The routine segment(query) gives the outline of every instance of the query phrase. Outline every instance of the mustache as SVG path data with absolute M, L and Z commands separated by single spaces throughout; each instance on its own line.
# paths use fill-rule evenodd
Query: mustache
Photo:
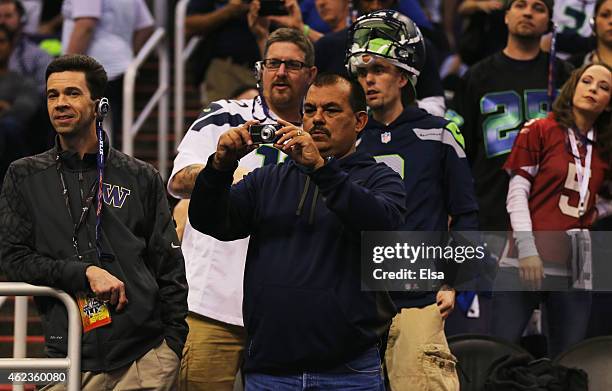
M 285 77 L 277 77 L 272 83 L 272 85 L 281 84 L 287 84 L 288 86 L 289 82 L 288 79 Z
M 316 131 L 322 132 L 329 136 L 330 134 L 330 130 L 322 126 L 316 125 L 314 125 L 309 131 L 310 135 L 311 134 Z

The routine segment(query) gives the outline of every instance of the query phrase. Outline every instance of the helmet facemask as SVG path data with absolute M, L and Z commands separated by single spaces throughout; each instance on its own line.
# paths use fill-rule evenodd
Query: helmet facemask
M 395 11 L 384 10 L 361 16 L 350 29 L 346 58 L 346 65 L 350 74 L 355 74 L 355 67 L 363 66 L 363 55 L 367 54 L 385 59 L 394 65 L 408 72 L 412 84 L 416 86 L 417 78 L 424 63 L 425 51 L 423 38 L 417 27 L 411 20 Z

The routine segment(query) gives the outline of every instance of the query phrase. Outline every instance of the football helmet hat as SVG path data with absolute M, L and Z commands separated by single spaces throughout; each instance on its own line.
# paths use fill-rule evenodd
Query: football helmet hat
M 394 65 L 404 70 L 407 74 L 413 89 L 416 85 L 418 77 L 423 67 L 425 60 L 425 45 L 423 37 L 416 24 L 409 18 L 394 10 L 380 10 L 362 16 L 356 20 L 349 30 L 345 60 L 348 73 L 355 76 L 358 67 L 363 67 L 377 58 L 382 58 Z

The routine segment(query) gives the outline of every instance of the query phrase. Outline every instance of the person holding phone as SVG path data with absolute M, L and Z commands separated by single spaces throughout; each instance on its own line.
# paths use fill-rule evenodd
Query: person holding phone
M 292 28 L 304 33 L 304 35 L 314 43 L 324 36 L 326 32 L 335 32 L 343 30 L 348 26 L 349 20 L 349 0 L 317 0 L 310 3 L 306 3 L 298 4 L 298 0 L 257 0 L 253 12 L 259 17 L 264 17 L 277 25 Z M 305 14 L 301 10 L 311 11 L 318 17 L 315 21 L 320 17 L 320 24 L 325 24 L 327 25 L 325 30 L 308 25 L 304 19 Z
M 197 36 L 202 37 L 190 59 L 193 82 L 200 87 L 201 103 L 207 105 L 212 102 L 230 97 L 239 87 L 248 87 L 255 88 L 256 84 L 252 71 L 253 64 L 261 59 L 261 55 L 256 44 L 255 38 L 249 28 L 247 21 L 247 13 L 251 7 L 248 0 L 190 0 L 187 7 L 187 15 L 185 21 L 185 32 L 188 37 Z

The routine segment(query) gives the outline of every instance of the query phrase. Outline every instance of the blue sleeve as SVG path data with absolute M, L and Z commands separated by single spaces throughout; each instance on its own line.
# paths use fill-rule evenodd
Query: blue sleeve
M 451 222 L 450 229 L 453 231 L 468 231 L 477 230 L 479 226 L 478 211 L 471 211 L 465 213 L 456 215 L 451 218 Z
M 419 28 L 434 29 L 431 23 L 428 19 L 425 13 L 417 0 L 400 0 L 399 5 L 399 11 L 410 18 L 416 23 Z
M 330 210 L 337 214 L 343 223 L 355 230 L 362 231 L 374 231 L 395 230 L 404 222 L 406 197 L 404 185 L 399 175 L 387 166 L 380 164 L 373 166 L 375 171 L 366 181 L 352 181 L 348 173 L 342 170 L 338 162 L 334 160 L 321 168 L 311 173 L 310 176 L 319 188 L 327 206 Z
M 196 230 L 222 241 L 230 241 L 245 238 L 250 234 L 251 230 L 254 206 L 254 185 L 257 179 L 256 170 L 248 175 L 236 185 L 232 186 L 233 173 L 238 166 L 237 162 L 233 169 L 228 171 L 218 171 L 212 166 L 213 153 L 209 158 L 205 167 L 197 177 L 191 197 L 188 214 L 190 222 Z
M 314 0 L 305 0 L 300 3 L 300 7 L 302 14 L 303 22 L 308 25 L 313 29 L 321 33 L 325 34 L 331 31 L 329 25 L 324 22 L 321 18 L 316 8 Z
M 475 82 L 472 76 L 472 72 L 469 70 L 459 81 L 452 105 L 456 112 L 460 117 L 462 123 L 461 130 L 465 140 L 465 149 L 468 160 L 471 164 L 475 160 L 480 142 L 480 138 L 478 134 L 478 112 L 479 106 L 477 102 L 478 97 L 476 95 L 474 86 Z
M 461 135 L 457 126 L 453 123 L 449 123 L 444 131 L 448 133 L 449 142 L 444 144 L 445 151 L 443 162 L 444 190 L 447 211 L 450 215 L 452 220 L 451 230 L 478 230 L 478 205 L 474 189 L 474 180 L 463 148 L 464 140 Z

